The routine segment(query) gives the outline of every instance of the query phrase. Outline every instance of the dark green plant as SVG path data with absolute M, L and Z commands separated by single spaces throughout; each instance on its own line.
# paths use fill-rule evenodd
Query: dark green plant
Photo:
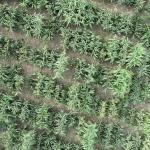
M 63 36 L 62 44 L 63 48 L 67 50 L 71 48 L 74 52 L 79 52 L 79 53 L 88 55 L 94 58 L 95 59 L 100 57 L 100 52 L 103 48 L 103 46 L 102 41 L 100 37 L 95 35 L 90 31 L 86 29 L 78 29 L 74 30 L 70 29 L 62 29 L 62 38 Z
M 14 92 L 16 96 L 17 95 L 21 93 L 22 89 L 23 88 L 21 88 L 24 83 L 24 77 L 22 75 L 22 68 L 18 67 L 20 66 L 13 65 L 9 65 L 5 66 L 6 65 L 0 65 L 0 80 L 1 80 L 0 82 L 9 89 L 12 90 L 13 94 Z
M 131 42 L 127 39 L 126 38 L 120 39 L 115 35 L 113 38 L 109 39 L 107 44 L 106 51 L 107 51 L 106 54 L 106 61 L 110 61 L 110 63 L 114 63 L 115 61 L 120 64 L 123 65 L 125 64 L 128 53 L 128 50 L 129 52 L 131 46 Z

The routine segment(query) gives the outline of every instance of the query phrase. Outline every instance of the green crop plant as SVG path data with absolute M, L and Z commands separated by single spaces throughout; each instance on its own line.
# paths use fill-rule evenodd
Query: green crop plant
M 35 116 L 36 110 L 35 112 L 35 107 L 32 103 L 28 101 L 24 101 L 22 105 L 20 114 L 18 116 L 23 122 L 27 121 L 31 123 L 33 123 L 35 120 Z
M 147 100 L 148 98 L 149 100 L 150 94 L 150 87 L 149 82 L 147 78 L 145 79 L 143 79 L 135 77 L 132 79 L 132 85 L 130 89 L 130 91 L 128 97 L 131 101 L 132 99 L 132 102 L 143 101 L 143 102 Z
M 150 3 L 149 1 L 146 7 L 146 9 L 147 17 L 150 18 Z
M 59 22 L 56 22 L 55 17 L 54 17 L 51 19 L 46 19 L 43 15 L 34 13 L 33 15 L 26 14 L 25 18 L 24 16 L 23 18 L 23 22 L 24 22 L 20 27 L 26 34 L 28 36 L 32 36 L 45 40 L 51 40 L 53 38 L 54 34 L 54 33 L 57 29 L 58 25 L 59 27 Z
M 112 148 L 117 149 L 115 148 L 119 147 L 122 141 L 121 141 L 124 137 L 123 132 L 123 128 L 120 126 L 112 122 L 105 124 L 101 121 L 98 122 L 98 127 L 97 138 L 103 145 L 105 149 Z
M 54 120 L 56 121 L 54 121 L 56 128 L 55 126 L 54 133 L 56 134 L 65 135 L 66 134 L 67 124 L 68 126 L 67 121 L 67 117 L 68 119 L 67 113 L 61 112 L 58 114 L 56 114 Z
M 29 131 L 23 130 L 21 133 L 21 144 L 20 148 L 23 150 L 29 150 L 33 149 L 33 147 L 36 143 L 36 132 L 33 130 Z
M 6 3 L 5 5 L 1 5 L 0 8 L 0 25 L 3 26 L 4 26 L 11 31 L 15 31 L 17 28 L 17 27 L 21 25 L 20 22 L 20 20 L 22 20 L 23 13 L 18 11 L 18 10 L 17 8 L 13 8 L 9 7 L 8 6 Z
M 129 134 L 125 137 L 127 138 L 121 139 L 123 140 L 122 142 L 123 144 L 122 143 L 122 148 L 128 150 L 135 149 L 136 150 L 141 149 L 142 145 L 143 145 L 142 140 L 142 136 L 140 136 L 140 135 L 137 131 L 134 137 L 133 135 L 132 137 L 131 133 L 127 133 Z
M 33 9 L 38 9 L 45 8 L 45 7 L 48 2 L 47 0 L 18 0 L 21 1 L 20 6 L 25 7 L 29 6 L 30 7 L 35 8 Z
M 22 90 L 22 86 L 24 83 L 24 78 L 22 74 L 22 68 L 18 67 L 20 66 L 13 65 L 9 65 L 5 66 L 6 65 L 0 65 L 0 80 L 1 80 L 0 82 L 9 89 L 12 90 L 13 94 L 14 92 L 16 96 L 17 95 L 20 94 Z
M 67 50 L 70 48 L 75 52 L 79 52 L 78 51 L 82 54 L 90 55 L 90 56 L 94 58 L 94 59 L 99 57 L 100 52 L 103 47 L 101 38 L 100 37 L 95 35 L 90 31 L 86 29 L 80 29 L 76 30 L 68 29 L 62 29 L 62 33 L 61 34 L 63 38 L 62 43 L 63 48 Z
M 2 132 L 0 137 L 1 141 L 1 144 L 2 142 L 5 148 L 6 149 L 10 150 L 11 149 L 17 149 L 17 147 L 19 143 L 18 144 L 19 140 L 18 142 L 19 137 L 19 133 L 18 135 L 19 130 L 17 129 L 15 124 L 12 124 L 7 126 L 7 130 L 4 130 L 4 132 Z
M 91 107 L 90 107 L 94 101 L 95 99 L 95 91 L 93 87 L 88 84 L 84 83 L 79 83 L 72 85 L 69 89 L 68 94 L 67 105 L 70 110 L 74 111 L 78 109 L 81 110 L 87 111 L 87 112 L 91 110 L 92 111 Z
M 60 28 L 64 26 L 62 21 L 56 21 L 56 17 L 52 16 L 52 17 L 53 18 L 49 19 L 40 14 L 35 13 L 31 15 L 32 14 L 27 14 L 27 12 L 26 11 L 22 11 L 17 8 L 10 7 L 7 5 L 4 5 L 0 6 L 0 25 L 5 27 L 8 29 L 13 31 L 18 28 L 22 30 L 26 33 L 27 36 L 32 36 L 43 39 L 44 40 L 50 40 L 54 37 L 54 33 L 56 33 L 60 31 Z
M 3 119 L 0 117 L 1 130 L 2 132 L 2 128 L 8 132 L 4 132 L 0 134 L 1 144 L 4 144 L 5 149 L 10 149 L 10 147 L 15 149 L 19 149 L 24 148 L 29 149 L 33 147 L 33 146 L 40 150 L 41 149 L 51 149 L 49 148 L 59 149 L 64 148 L 64 149 L 68 148 L 71 150 L 81 150 L 81 146 L 79 146 L 75 144 L 69 142 L 69 143 L 62 142 L 62 141 L 54 138 L 56 138 L 53 134 L 53 130 L 57 134 L 62 133 L 62 129 L 65 131 L 76 124 L 76 120 L 78 120 L 78 117 L 69 113 L 59 112 L 51 112 L 50 107 L 45 104 L 39 104 L 41 105 L 25 100 L 19 99 L 16 96 L 7 94 L 2 91 L 0 91 L 0 95 L 1 99 L 0 104 L 0 116 L 4 115 L 8 115 L 9 121 L 7 118 Z M 18 105 L 18 110 L 16 114 L 13 113 L 12 108 L 16 103 L 20 103 L 22 105 Z M 27 115 L 27 119 L 20 117 L 23 112 L 27 112 L 24 114 L 28 114 L 30 111 L 30 115 Z M 22 131 L 21 128 L 17 128 L 21 126 L 20 125 L 21 121 L 26 121 L 22 123 L 24 127 Z M 18 115 L 21 120 L 18 123 Z M 17 125 L 11 123 L 15 121 Z M 25 131 L 30 131 L 28 129 L 33 132 L 27 132 Z M 31 130 L 32 128 L 33 126 L 33 130 Z
M 146 49 L 141 45 L 143 44 L 138 44 L 140 43 L 137 44 L 133 47 L 131 48 L 128 54 L 126 62 L 127 62 L 127 67 L 131 68 L 132 67 L 138 66 L 138 67 L 142 65 L 145 61 L 146 56 L 147 58 L 147 54 Z
M 131 71 L 124 69 L 120 67 L 115 68 L 117 69 L 111 70 L 104 76 L 105 81 L 104 86 L 106 89 L 110 89 L 113 93 L 119 95 L 117 96 L 123 97 L 127 94 L 129 93 L 131 84 L 132 84 L 132 75 L 133 73 Z
M 141 10 L 143 9 L 141 8 L 143 8 L 146 1 L 147 0 L 110 0 L 108 1 L 112 2 L 116 1 L 114 2 L 118 1 L 116 2 L 120 5 L 125 4 L 126 6 L 133 7 L 135 12 L 137 13 L 138 12 Z M 100 0 L 100 1 L 101 1 L 102 0 Z
M 98 14 L 96 14 L 97 16 L 96 20 L 97 18 L 96 24 L 100 24 L 104 30 L 109 31 L 113 30 L 114 26 L 113 28 L 114 23 L 113 25 L 114 22 L 113 21 L 114 15 L 112 11 L 112 10 L 98 9 L 96 13 Z
M 96 73 L 97 69 L 96 68 L 93 64 L 89 64 L 83 59 L 77 59 L 75 64 L 74 65 L 75 70 L 74 77 L 77 81 L 79 81 L 83 80 L 87 83 L 92 83 L 92 82 L 94 83 L 95 82 L 95 78 L 94 77 Z
M 148 135 L 143 141 L 143 145 L 142 150 L 149 150 L 150 148 L 150 137 Z
M 28 51 L 28 58 L 27 58 L 29 61 L 30 62 L 34 64 L 35 64 L 41 68 L 46 66 L 50 68 L 50 69 L 54 69 L 55 67 L 55 63 L 56 63 L 58 58 L 60 57 L 57 52 L 56 52 L 50 48 L 46 45 L 44 47 L 40 49 L 30 48 L 30 51 Z
M 36 109 L 35 111 L 36 115 L 36 125 L 40 127 L 41 128 L 45 128 L 49 129 L 49 127 L 50 127 L 52 123 L 51 124 L 52 120 L 51 122 L 51 116 L 49 112 L 50 107 L 48 105 L 44 104 L 43 104 L 37 108 Z
M 148 136 L 146 137 L 150 137 L 150 109 L 148 107 L 148 110 L 145 117 L 146 117 L 145 120 L 144 124 L 143 125 L 143 129 L 144 133 Z
M 109 63 L 114 63 L 115 61 L 121 65 L 124 65 L 125 63 L 128 52 L 129 51 L 131 46 L 131 42 L 127 39 L 126 38 L 120 39 L 115 35 L 113 38 L 109 39 L 106 47 L 106 59 L 104 60 L 111 62 Z
M 104 128 L 104 133 L 105 131 L 104 138 L 103 137 L 102 142 L 105 148 L 111 148 L 112 147 L 111 140 L 113 128 L 113 123 L 109 123 L 111 124 L 106 124 Z
M 150 23 L 146 24 L 145 23 L 144 31 L 142 32 L 144 32 L 142 36 L 141 35 L 141 39 L 142 43 L 148 47 L 150 47 L 150 26 L 149 28 Z
M 83 149 L 88 150 L 95 150 L 94 145 L 95 141 L 97 137 L 97 132 L 98 132 L 97 128 L 97 124 L 95 123 L 93 123 L 89 121 L 88 122 L 84 120 L 85 119 L 81 117 L 80 119 L 79 117 L 78 127 L 77 125 L 76 132 L 77 134 L 79 139 L 81 139 L 81 142 Z
M 74 24 L 78 26 L 81 25 L 86 26 L 84 27 L 89 26 L 91 27 L 94 23 L 95 13 L 94 15 L 93 9 L 95 5 L 93 3 L 83 0 L 71 0 L 73 1 L 66 0 L 62 1 L 56 0 L 54 4 L 54 12 L 57 12 L 57 14 L 54 14 L 61 18 L 63 18 L 67 26 L 70 24 Z M 48 6 L 48 11 L 51 7 L 52 6 Z
M 139 130 L 143 131 L 143 126 L 146 120 L 146 114 L 143 109 L 141 110 L 137 113 L 137 115 L 136 119 L 137 125 Z
M 54 94 L 56 84 L 54 80 L 53 81 L 52 77 L 49 77 L 40 73 L 36 74 L 31 74 L 33 75 L 29 76 L 28 81 L 30 89 L 31 89 L 36 96 L 40 96 L 43 95 L 47 98 L 51 98 Z
M 32 128 L 28 125 L 25 124 L 20 127 L 18 122 L 13 120 L 9 121 L 11 122 L 1 122 L 1 133 L 0 137 L 1 141 L 0 148 L 5 149 L 9 149 L 7 150 L 14 149 L 21 149 L 26 150 L 35 149 L 39 150 L 52 149 L 57 149 L 76 150 L 82 150 L 82 149 L 81 145 L 78 145 L 71 142 L 66 142 L 62 140 L 57 138 L 52 132 L 48 132 L 44 130 L 40 130 L 37 128 Z
M 21 40 L 13 40 L 9 38 L 3 37 L 5 36 L 0 35 L 0 46 L 1 44 L 0 49 L 0 57 L 3 58 L 8 58 L 12 57 L 16 59 L 20 58 L 19 57 L 17 53 L 17 50 L 22 48 L 23 46 L 23 41 Z
M 55 75 L 53 79 L 59 78 L 63 78 L 63 73 L 67 70 L 68 62 L 69 57 L 66 56 L 66 52 L 64 50 L 59 56 L 59 57 L 56 62 L 55 64 L 55 68 L 54 72 L 55 70 Z

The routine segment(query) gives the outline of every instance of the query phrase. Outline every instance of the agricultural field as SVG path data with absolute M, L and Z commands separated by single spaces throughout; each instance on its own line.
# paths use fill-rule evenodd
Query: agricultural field
M 0 0 L 0 150 L 150 150 L 150 0 Z

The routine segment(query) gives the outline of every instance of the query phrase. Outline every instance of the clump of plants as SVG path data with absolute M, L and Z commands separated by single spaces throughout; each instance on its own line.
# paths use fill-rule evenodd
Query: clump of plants
M 106 87 L 106 89 L 110 89 L 113 93 L 119 95 L 117 96 L 123 97 L 127 94 L 128 94 L 130 90 L 130 86 L 132 85 L 132 77 L 133 73 L 130 71 L 126 69 L 120 68 L 122 67 L 117 67 L 117 69 L 111 70 L 106 74 L 104 78 L 105 80 L 104 87 Z

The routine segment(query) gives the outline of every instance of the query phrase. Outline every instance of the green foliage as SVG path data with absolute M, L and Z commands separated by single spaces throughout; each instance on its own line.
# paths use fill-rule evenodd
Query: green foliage
M 142 138 L 139 134 L 138 131 L 135 136 L 132 136 L 131 133 L 127 135 L 127 136 L 124 140 L 123 138 L 122 145 L 123 149 L 129 150 L 134 149 L 136 150 L 141 149 L 142 145 Z
M 46 98 L 55 98 L 53 99 L 57 102 L 61 102 L 66 103 L 67 93 L 66 89 L 67 90 L 68 89 L 67 86 L 63 85 L 57 83 L 56 80 L 53 79 L 53 77 L 44 75 L 40 73 L 36 74 L 32 74 L 31 76 L 29 76 L 28 80 L 30 89 L 31 89 L 36 96 L 44 96 Z
M 0 25 L 3 26 L 4 26 L 11 31 L 13 31 L 17 30 L 18 26 L 22 25 L 20 23 L 21 19 L 22 21 L 23 12 L 19 12 L 17 8 L 8 7 L 8 6 L 6 3 L 5 5 L 1 5 L 0 8 Z
M 34 144 L 35 146 L 36 140 L 36 132 L 33 130 L 29 131 L 23 130 L 21 138 L 21 144 L 20 148 L 23 150 L 29 150 L 33 149 Z
M 49 109 L 51 108 L 45 104 L 40 104 L 40 105 L 32 102 L 28 102 L 27 100 L 24 101 L 21 99 L 12 95 L 6 94 L 2 91 L 0 91 L 0 99 L 1 97 L 0 106 L 0 116 L 4 115 L 8 115 L 9 121 L 5 120 L 0 120 L 0 123 L 4 125 L 1 126 L 1 132 L 3 128 L 5 130 L 7 131 L 5 132 L 0 135 L 1 143 L 3 143 L 5 148 L 9 150 L 12 148 L 15 149 L 30 149 L 34 147 L 37 149 L 41 150 L 48 149 L 54 149 L 61 150 L 63 147 L 64 149 L 69 148 L 69 150 L 81 150 L 81 146 L 71 143 L 67 143 L 63 142 L 60 140 L 56 139 L 56 138 L 53 134 L 54 130 L 57 134 L 63 134 L 68 129 L 76 124 L 76 121 L 78 117 L 68 113 L 60 112 L 53 112 Z M 27 121 L 23 123 L 26 123 L 25 127 L 23 130 L 17 129 L 20 124 L 20 121 L 22 121 Z M 18 113 L 14 114 L 12 106 L 15 106 L 16 102 L 22 104 L 15 107 L 18 109 Z M 14 121 L 18 123 L 18 127 L 12 123 L 12 116 Z M 21 114 L 27 114 L 26 118 L 20 116 L 25 116 Z M 34 126 L 34 130 L 31 130 L 31 126 Z M 19 122 L 17 120 L 19 115 L 20 120 L 21 119 Z M 37 127 L 41 127 L 41 130 L 37 129 Z M 8 127 L 5 125 L 3 124 L 8 124 Z M 46 128 L 46 131 L 42 129 Z M 23 126 L 21 123 L 21 127 Z M 11 125 L 9 125 L 10 122 Z M 29 124 L 29 129 L 28 127 Z
M 59 78 L 63 78 L 62 74 L 67 70 L 68 61 L 69 57 L 66 56 L 66 52 L 64 50 L 59 56 L 59 57 L 56 62 L 55 64 L 55 68 L 57 69 L 53 70 L 56 72 L 54 78 L 54 79 Z
M 111 141 L 113 130 L 113 123 L 109 123 L 111 124 L 106 124 L 104 128 L 104 139 L 103 137 L 102 142 L 106 148 L 111 148 L 112 146 Z
M 55 124 L 54 134 L 55 133 L 56 134 L 65 135 L 66 134 L 67 124 L 68 126 L 67 121 L 67 113 L 61 112 L 60 113 L 55 115 L 55 120 L 54 118 L 55 122 L 54 120 Z
M 12 90 L 13 94 L 14 92 L 16 96 L 17 95 L 20 94 L 22 90 L 21 87 L 23 85 L 24 81 L 24 77 L 22 75 L 22 68 L 19 67 L 15 65 L 10 65 L 4 66 L 6 65 L 0 65 L 0 78 L 1 82 L 0 80 L 1 84 L 2 84 L 11 90 Z
M 120 5 L 125 4 L 125 5 L 134 7 L 135 12 L 137 12 L 141 10 L 142 10 L 142 9 L 144 5 L 146 0 L 109 0 L 110 2 L 117 1 L 118 4 Z
M 45 8 L 45 5 L 49 2 L 46 0 L 18 0 L 21 1 L 20 6 L 25 7 L 29 6 L 30 7 L 34 8 L 35 9 Z
M 149 26 L 150 24 L 145 24 L 144 29 L 144 31 L 142 32 L 144 32 L 141 38 L 142 43 L 148 47 L 150 47 L 150 30 Z
M 36 125 L 40 127 L 41 128 L 45 128 L 49 129 L 49 128 L 51 124 L 50 115 L 49 111 L 50 107 L 47 105 L 45 104 L 43 104 L 37 108 L 36 109 L 35 113 L 36 111 Z
M 132 80 L 132 85 L 130 89 L 129 95 L 128 95 L 130 100 L 137 102 L 138 101 L 146 101 L 144 100 L 149 99 L 150 93 L 150 86 L 148 80 L 149 79 L 143 79 L 134 77 Z
M 57 61 L 57 60 L 59 57 L 58 53 L 52 50 L 47 45 L 45 46 L 41 49 L 36 49 L 30 48 L 30 51 L 28 53 L 28 58 L 27 58 L 29 61 L 30 62 L 37 65 L 41 68 L 42 67 L 47 66 L 51 69 L 54 69 L 55 68 L 55 64 Z
M 146 137 L 150 137 L 150 109 L 148 109 L 148 112 L 146 114 L 146 119 L 143 126 L 143 130 L 146 135 L 148 136 Z
M 23 127 L 19 127 L 19 124 L 15 124 L 18 123 L 12 120 L 8 123 L 3 123 L 3 130 L 2 128 L 0 137 L 1 141 L 1 145 L 0 146 L 7 150 L 16 149 L 21 150 L 19 149 L 27 150 L 31 149 L 42 150 L 48 149 L 59 150 L 63 149 L 72 150 L 82 150 L 82 147 L 79 145 L 75 144 L 71 142 L 65 142 L 60 139 L 56 138 L 51 132 L 44 131 L 37 129 L 36 128 L 32 129 L 28 126 L 24 125 Z
M 113 38 L 108 40 L 107 46 L 106 50 L 107 50 L 106 54 L 107 56 L 106 61 L 109 61 L 110 63 L 114 63 L 114 61 L 118 61 L 116 62 L 120 64 L 123 65 L 125 64 L 125 63 L 128 52 L 129 51 L 131 46 L 131 42 L 127 39 L 126 38 L 120 39 L 115 35 Z
M 127 65 L 129 68 L 137 66 L 139 67 L 140 66 L 145 62 L 145 58 L 147 57 L 147 53 L 145 48 L 141 46 L 143 45 L 141 44 L 137 43 L 139 44 L 137 44 L 129 50 L 129 51 L 126 62 L 127 62 Z
M 57 20 L 56 22 L 56 17 L 54 17 L 54 16 L 50 19 L 45 18 L 43 15 L 34 13 L 33 15 L 26 14 L 28 13 L 24 11 L 20 11 L 18 8 L 8 7 L 8 5 L 3 5 L 1 6 L 0 7 L 0 25 L 3 26 L 4 26 L 10 30 L 14 31 L 14 30 L 18 28 L 22 30 L 29 36 L 33 36 L 38 38 L 42 38 L 44 40 L 50 40 L 53 38 L 54 34 L 58 32 L 63 25 L 63 23 Z
M 7 58 L 14 57 L 12 58 L 18 59 L 17 50 L 22 48 L 20 47 L 23 47 L 23 41 L 21 40 L 13 40 L 9 38 L 3 37 L 5 36 L 0 35 L 0 57 L 3 58 Z
M 33 15 L 26 14 L 25 18 L 24 16 L 23 18 L 23 22 L 24 22 L 20 27 L 26 34 L 28 36 L 32 36 L 45 40 L 51 40 L 53 38 L 55 31 L 59 29 L 60 25 L 59 27 L 59 22 L 57 21 L 56 20 L 54 16 L 52 19 L 46 19 L 43 15 L 34 13 Z
M 40 73 L 36 74 L 34 74 L 29 77 L 29 86 L 30 88 L 36 96 L 40 96 L 44 95 L 46 98 L 50 98 L 54 95 L 55 85 L 56 84 L 54 80 L 53 81 L 52 77 L 49 77 Z
M 113 148 L 115 149 L 121 145 L 121 141 L 124 136 L 123 135 L 123 128 L 120 126 L 116 124 L 111 122 L 106 124 L 105 124 L 100 121 L 98 124 L 98 129 L 97 136 L 99 137 L 97 137 L 103 145 L 105 149 L 109 148 Z
M 22 104 L 21 107 L 20 115 L 19 113 L 18 116 L 23 122 L 26 121 L 31 122 L 31 123 L 35 122 L 36 119 L 35 116 L 36 111 L 35 113 L 35 108 L 33 104 L 30 102 L 25 100 Z
M 130 87 L 132 83 L 132 72 L 127 70 L 120 67 L 116 67 L 118 68 L 114 70 L 111 70 L 106 74 L 104 78 L 105 80 L 104 86 L 108 89 L 110 89 L 113 93 L 119 95 L 117 96 L 123 97 L 127 94 L 129 93 Z
M 55 71 L 54 77 L 49 76 L 39 73 L 35 73 L 29 76 L 28 81 L 28 85 L 35 96 L 41 96 L 49 99 L 51 98 L 66 105 L 72 112 L 80 111 L 84 113 L 90 112 L 96 114 L 102 122 L 96 123 L 85 121 L 84 117 L 78 118 L 77 114 L 72 114 L 61 111 L 56 113 L 54 109 L 45 104 L 36 104 L 26 100 L 22 101 L 18 96 L 23 91 L 21 87 L 24 81 L 21 68 L 14 65 L 10 66 L 6 66 L 0 65 L 0 80 L 1 84 L 11 90 L 16 96 L 10 95 L 0 92 L 0 121 L 1 131 L 6 130 L 0 136 L 1 141 L 0 148 L 7 149 L 27 149 L 45 150 L 49 149 L 60 150 L 79 150 L 86 149 L 88 150 L 97 149 L 93 146 L 98 139 L 105 148 L 131 150 L 149 150 L 149 135 L 150 123 L 149 110 L 146 114 L 144 109 L 137 110 L 134 104 L 139 101 L 146 102 L 149 98 L 149 82 L 148 77 L 150 74 L 150 67 L 149 54 L 146 50 L 143 45 L 150 47 L 150 40 L 149 23 L 145 23 L 143 18 L 138 14 L 130 15 L 132 14 L 123 15 L 125 14 L 115 13 L 109 9 L 104 9 L 92 1 L 80 0 L 50 0 L 21 0 L 20 6 L 29 7 L 36 9 L 46 10 L 51 16 L 48 18 L 39 13 L 29 14 L 17 7 L 16 8 L 8 7 L 8 5 L 0 5 L 0 25 L 12 31 L 15 31 L 20 28 L 26 35 L 45 40 L 51 40 L 57 32 L 62 31 L 62 47 L 64 51 L 60 54 L 53 50 L 47 46 L 39 49 L 32 48 L 29 44 L 24 43 L 24 40 L 14 40 L 0 35 L 0 57 L 7 59 L 13 58 L 20 62 L 26 61 L 35 64 L 41 68 L 46 66 Z M 121 39 L 115 36 L 107 41 L 85 28 L 93 27 L 93 25 L 100 25 L 104 31 L 112 31 L 118 34 L 124 34 L 127 36 L 134 36 L 139 38 L 143 42 L 133 45 L 126 37 Z M 110 70 L 100 65 L 96 66 L 81 59 L 75 59 L 74 62 L 66 56 L 70 49 L 81 54 L 88 55 L 99 61 L 107 61 L 103 64 L 108 66 L 107 62 L 113 63 L 117 62 L 120 65 L 114 70 Z M 81 142 L 82 147 L 75 144 L 63 142 L 51 134 L 57 134 L 63 136 L 67 134 L 69 128 L 75 128 L 79 120 L 76 134 Z M 68 65 L 73 68 L 75 80 L 83 83 L 76 83 L 70 86 L 58 83 L 56 78 L 63 78 L 63 74 L 67 69 Z M 117 0 L 118 3 L 128 5 L 134 7 L 136 13 L 142 9 L 146 0 Z M 125 134 L 119 120 L 145 133 L 141 135 L 137 130 L 135 134 Z M 99 86 L 103 85 L 106 90 L 111 90 L 114 97 L 110 99 L 100 97 L 101 87 L 98 88 L 98 93 L 96 93 L 97 87 L 95 89 L 95 84 Z M 19 125 L 8 125 L 12 121 L 16 121 Z M 64 25 L 75 29 L 64 29 Z M 25 124 L 31 125 L 29 127 L 26 125 L 24 129 L 20 128 Z M 126 66 L 134 72 L 124 69 Z M 149 2 L 147 8 L 147 13 L 149 13 Z M 74 25 L 82 27 L 77 29 Z M 30 129 L 34 126 L 34 130 L 28 130 Z M 111 119 L 116 123 L 110 122 Z M 23 124 L 18 123 L 23 122 Z
M 99 36 L 94 35 L 91 31 L 84 29 L 85 30 L 79 29 L 74 30 L 70 29 L 62 29 L 62 35 L 63 39 L 62 44 L 63 48 L 68 50 L 69 49 L 71 48 L 74 52 L 80 52 L 78 53 L 89 55 L 95 59 L 95 58 L 99 58 L 100 52 L 103 46 L 102 45 L 102 41 Z
M 78 83 L 73 85 L 69 88 L 68 95 L 67 104 L 68 108 L 72 110 L 73 111 L 75 111 L 77 109 L 83 110 L 89 112 L 87 111 L 92 111 L 90 107 L 94 101 L 96 95 L 93 87 L 88 84 L 84 83 Z
M 59 59 L 61 55 L 60 55 L 55 51 L 50 48 L 46 45 L 44 46 L 40 49 L 36 49 L 32 47 L 23 40 L 14 40 L 11 38 L 7 38 L 4 36 L 0 35 L 0 57 L 5 58 L 7 58 L 6 59 L 11 57 L 22 62 L 26 60 L 34 64 L 35 64 L 41 68 L 46 66 L 50 68 L 50 69 L 54 69 L 55 67 L 55 62 L 56 64 L 58 57 Z
M 90 26 L 90 27 L 94 24 L 95 14 L 93 10 L 95 6 L 94 3 L 83 0 L 71 0 L 73 1 L 67 0 L 56 0 L 54 4 L 55 4 L 54 7 L 55 12 L 57 12 L 58 13 L 53 15 L 57 15 L 59 17 L 64 19 L 64 21 L 67 25 L 72 24 L 78 25 L 76 26 L 82 25 L 86 27 L 86 26 Z M 46 8 L 50 9 L 49 6 Z
M 96 68 L 93 64 L 89 64 L 83 59 L 77 59 L 75 60 L 76 62 L 74 65 L 75 70 L 74 77 L 77 81 L 83 81 L 83 79 L 86 83 L 90 83 L 94 82 L 92 83 L 96 82 L 94 77 L 96 73 L 97 69 Z
M 149 150 L 150 148 L 150 137 L 149 136 L 145 138 L 143 142 L 143 145 L 142 150 Z
M 150 3 L 149 1 L 146 7 L 146 10 L 148 18 L 150 18 Z
M 5 128 L 7 129 L 5 130 L 4 130 L 0 136 L 1 142 L 1 144 L 2 142 L 6 150 L 15 149 L 17 148 L 18 144 L 19 140 L 18 142 L 19 136 L 18 135 L 19 129 L 17 129 L 15 124 L 8 124 Z
M 79 137 L 77 138 L 81 139 L 81 142 L 83 149 L 88 150 L 93 150 L 95 149 L 94 146 L 95 141 L 97 137 L 97 130 L 98 132 L 97 128 L 97 124 L 95 123 L 94 123 L 87 121 L 89 122 L 85 122 L 84 118 L 80 118 L 79 121 L 79 123 L 76 131 Z

